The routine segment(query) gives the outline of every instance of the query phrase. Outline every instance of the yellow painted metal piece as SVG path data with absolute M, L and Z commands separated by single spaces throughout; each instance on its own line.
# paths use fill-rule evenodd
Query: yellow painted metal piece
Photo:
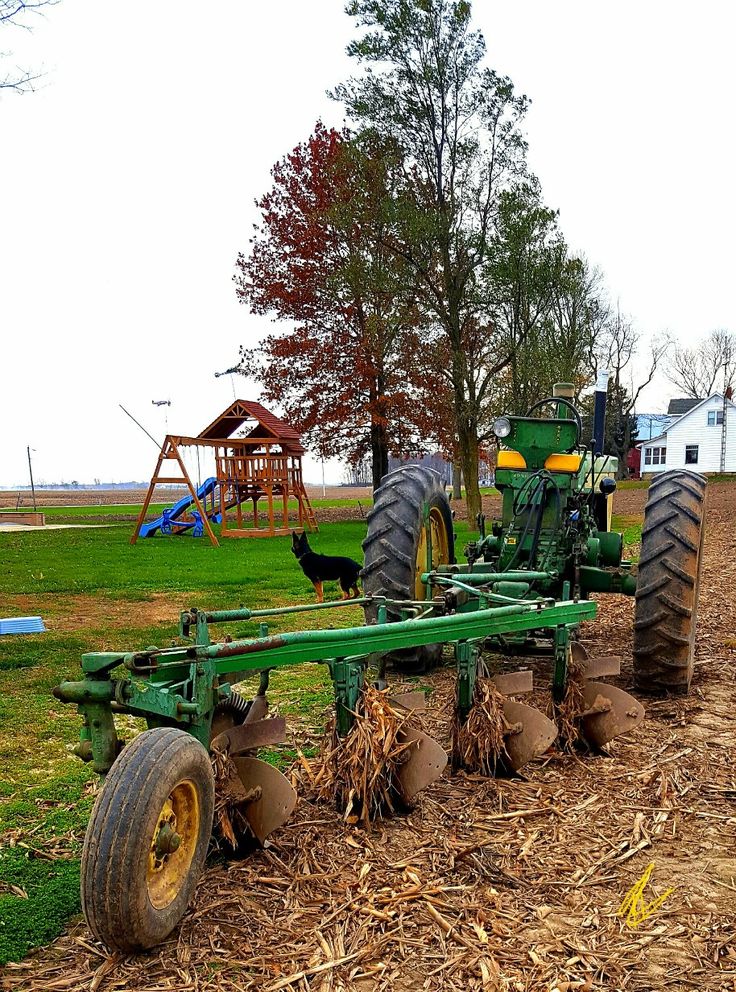
M 654 868 L 654 863 L 650 863 L 641 877 L 624 899 L 618 911 L 618 917 L 624 917 L 627 925 L 634 928 L 647 919 L 658 909 L 673 892 L 675 888 L 670 888 L 651 902 L 647 903 L 644 897 L 644 892 Z
M 580 455 L 576 454 L 551 454 L 546 458 L 544 468 L 552 472 L 575 473 L 579 471 L 582 459 Z
M 152 837 L 148 859 L 146 880 L 150 903 L 157 909 L 164 909 L 173 902 L 187 879 L 199 837 L 201 812 L 196 788 L 193 782 L 187 779 L 177 784 L 163 805 Z
M 523 470 L 527 468 L 526 460 L 519 452 L 512 450 L 500 450 L 498 454 L 497 463 L 497 469 Z
M 421 580 L 421 575 L 436 568 L 442 564 L 449 564 L 449 540 L 444 518 L 441 511 L 436 507 L 432 507 L 429 512 L 428 520 L 421 530 L 417 554 L 415 572 L 415 598 L 419 600 L 424 599 L 426 595 L 426 589 Z M 429 555 L 428 530 L 431 541 L 431 556 Z
M 612 521 L 613 499 L 612 495 L 606 496 L 607 512 L 607 529 L 609 532 L 612 528 Z

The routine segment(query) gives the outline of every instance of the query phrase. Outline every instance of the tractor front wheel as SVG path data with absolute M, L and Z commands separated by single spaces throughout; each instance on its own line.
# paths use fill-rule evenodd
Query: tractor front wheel
M 81 896 L 83 912 L 93 934 L 110 948 L 127 952 L 145 950 L 163 941 L 179 923 L 191 899 L 204 864 L 212 826 L 214 803 L 214 776 L 207 751 L 192 735 L 175 728 L 156 728 L 144 732 L 127 745 L 113 765 L 94 806 L 86 834 L 81 863 Z
M 416 465 L 406 465 L 386 476 L 374 494 L 374 505 L 368 516 L 368 532 L 363 544 L 365 556 L 362 577 L 364 594 L 383 596 L 399 602 L 426 599 L 426 589 L 421 580 L 421 574 L 440 565 L 454 563 L 454 540 L 452 515 L 443 482 L 436 471 Z M 436 644 L 398 651 L 388 657 L 395 668 L 407 672 L 422 672 L 438 664 L 442 653 L 442 645 Z M 393 605 L 387 611 L 389 620 L 401 619 L 401 606 Z M 377 609 L 373 604 L 366 606 L 366 619 L 369 624 L 375 622 Z
M 683 470 L 674 470 L 663 473 L 652 481 L 645 510 L 636 594 L 633 658 L 634 685 L 640 691 L 655 693 L 667 692 L 683 694 L 688 692 L 693 672 L 696 624 L 703 543 L 706 488 L 706 479 L 701 475 Z

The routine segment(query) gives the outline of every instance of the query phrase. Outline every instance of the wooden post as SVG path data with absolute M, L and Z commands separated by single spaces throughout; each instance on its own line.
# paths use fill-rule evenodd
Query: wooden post
M 166 456 L 164 455 L 168 440 L 168 435 L 164 441 L 158 459 L 143 505 L 137 519 L 133 535 L 130 540 L 130 544 L 134 545 L 137 541 L 141 527 L 144 521 L 157 481 L 162 462 Z
M 275 531 L 273 496 L 273 486 L 269 484 L 267 488 L 268 510 L 269 524 L 270 534 L 273 535 Z
M 226 499 L 225 492 L 227 487 L 227 483 L 225 479 L 221 477 L 218 481 L 221 522 L 221 533 L 224 535 L 227 529 L 226 504 Z

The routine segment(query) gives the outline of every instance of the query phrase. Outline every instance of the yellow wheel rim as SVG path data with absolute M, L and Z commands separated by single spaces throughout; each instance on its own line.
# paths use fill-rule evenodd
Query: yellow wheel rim
M 201 813 L 197 791 L 192 781 L 184 780 L 175 786 L 162 807 L 151 840 L 147 868 L 147 889 L 151 904 L 157 909 L 164 909 L 174 901 L 187 879 L 199 837 Z
M 426 598 L 427 591 L 421 580 L 422 573 L 432 570 L 440 565 L 449 563 L 449 538 L 444 517 L 440 509 L 436 507 L 432 507 L 420 533 L 420 538 L 417 552 L 415 574 L 415 599 L 422 600 Z

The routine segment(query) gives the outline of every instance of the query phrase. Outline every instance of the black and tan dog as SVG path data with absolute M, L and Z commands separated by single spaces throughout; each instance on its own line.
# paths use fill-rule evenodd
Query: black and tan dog
M 358 581 L 361 565 L 349 557 L 333 556 L 318 554 L 311 550 L 305 533 L 292 532 L 292 550 L 306 576 L 312 583 L 316 592 L 318 602 L 324 602 L 323 581 L 339 581 L 343 599 L 359 597 Z

